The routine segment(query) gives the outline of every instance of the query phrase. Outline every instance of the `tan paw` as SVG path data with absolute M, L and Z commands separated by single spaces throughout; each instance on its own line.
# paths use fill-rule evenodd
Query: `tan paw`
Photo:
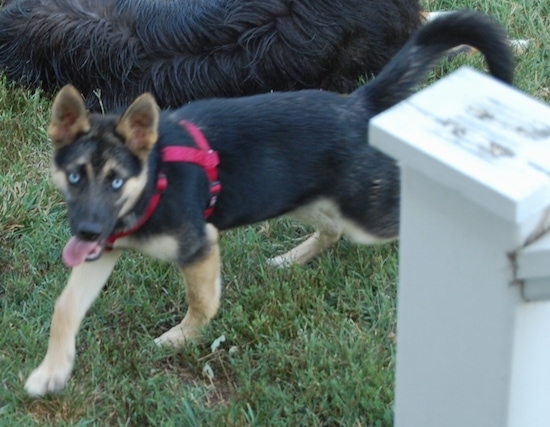
M 186 340 L 195 335 L 195 334 L 184 333 L 183 329 L 181 325 L 177 325 L 166 332 L 159 337 L 155 339 L 155 343 L 159 346 L 163 346 L 180 347 L 184 345 Z

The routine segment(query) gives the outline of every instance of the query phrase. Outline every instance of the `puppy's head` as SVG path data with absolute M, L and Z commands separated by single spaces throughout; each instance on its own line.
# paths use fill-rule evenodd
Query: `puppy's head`
M 53 144 L 53 179 L 66 200 L 73 237 L 64 249 L 64 261 L 71 266 L 75 266 L 87 260 L 97 259 L 101 254 L 107 237 L 112 233 L 118 219 L 130 211 L 142 193 L 147 181 L 147 159 L 158 138 L 159 109 L 151 94 L 143 94 L 134 101 L 122 115 L 109 115 L 89 114 L 86 110 L 82 97 L 74 87 L 68 85 L 63 87 L 54 100 L 48 132 Z

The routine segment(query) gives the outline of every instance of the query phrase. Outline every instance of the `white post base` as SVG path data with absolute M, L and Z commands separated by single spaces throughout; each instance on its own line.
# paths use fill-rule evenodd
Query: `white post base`
M 457 194 L 449 196 L 449 189 L 413 170 L 403 166 L 402 212 L 398 301 L 397 364 L 395 398 L 395 427 L 501 427 L 506 426 L 514 336 L 515 308 L 521 301 L 520 287 L 512 284 L 513 273 L 506 254 L 511 248 L 510 224 L 499 218 L 487 216 L 485 211 Z
M 370 126 L 370 143 L 398 160 L 402 169 L 400 260 L 398 300 L 397 359 L 395 398 L 395 427 L 550 427 L 550 236 L 544 233 L 550 226 L 550 108 L 531 98 L 482 74 L 463 68 L 372 120 Z M 529 239 L 535 230 L 541 231 L 538 240 Z

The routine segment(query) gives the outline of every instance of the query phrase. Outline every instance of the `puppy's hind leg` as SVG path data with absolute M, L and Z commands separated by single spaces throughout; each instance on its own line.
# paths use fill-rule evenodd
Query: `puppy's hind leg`
M 218 233 L 214 226 L 207 224 L 206 229 L 210 245 L 208 253 L 198 261 L 188 266 L 179 268 L 186 282 L 186 296 L 188 304 L 188 310 L 182 322 L 154 340 L 157 345 L 182 346 L 187 339 L 197 336 L 201 328 L 207 324 L 216 313 L 220 305 L 221 291 L 220 268 L 220 257 L 218 243 Z
M 312 234 L 303 242 L 289 251 L 282 255 L 268 259 L 268 264 L 273 267 L 287 267 L 293 264 L 303 265 L 310 261 L 326 249 L 339 240 L 343 232 L 336 209 L 324 209 L 316 205 L 309 207 L 305 207 L 291 213 L 289 216 L 297 220 L 314 226 L 317 230 Z
M 69 378 L 73 365 L 75 354 L 75 339 L 82 320 L 86 312 L 97 297 L 111 273 L 116 262 L 121 252 L 115 250 L 103 253 L 99 259 L 93 262 L 86 262 L 74 268 L 70 276 L 68 283 L 56 302 L 52 319 L 50 337 L 47 352 L 41 364 L 30 375 L 25 385 L 25 389 L 29 395 L 36 397 L 41 396 L 49 392 L 54 392 L 62 390 Z

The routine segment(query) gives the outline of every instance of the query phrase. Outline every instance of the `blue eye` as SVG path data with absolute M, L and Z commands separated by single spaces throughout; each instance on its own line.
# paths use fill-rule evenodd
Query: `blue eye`
M 121 188 L 124 184 L 124 180 L 121 178 L 115 178 L 111 183 L 112 188 L 115 190 L 117 190 Z
M 70 184 L 77 184 L 81 179 L 81 175 L 77 172 L 70 172 L 68 176 L 68 180 Z

